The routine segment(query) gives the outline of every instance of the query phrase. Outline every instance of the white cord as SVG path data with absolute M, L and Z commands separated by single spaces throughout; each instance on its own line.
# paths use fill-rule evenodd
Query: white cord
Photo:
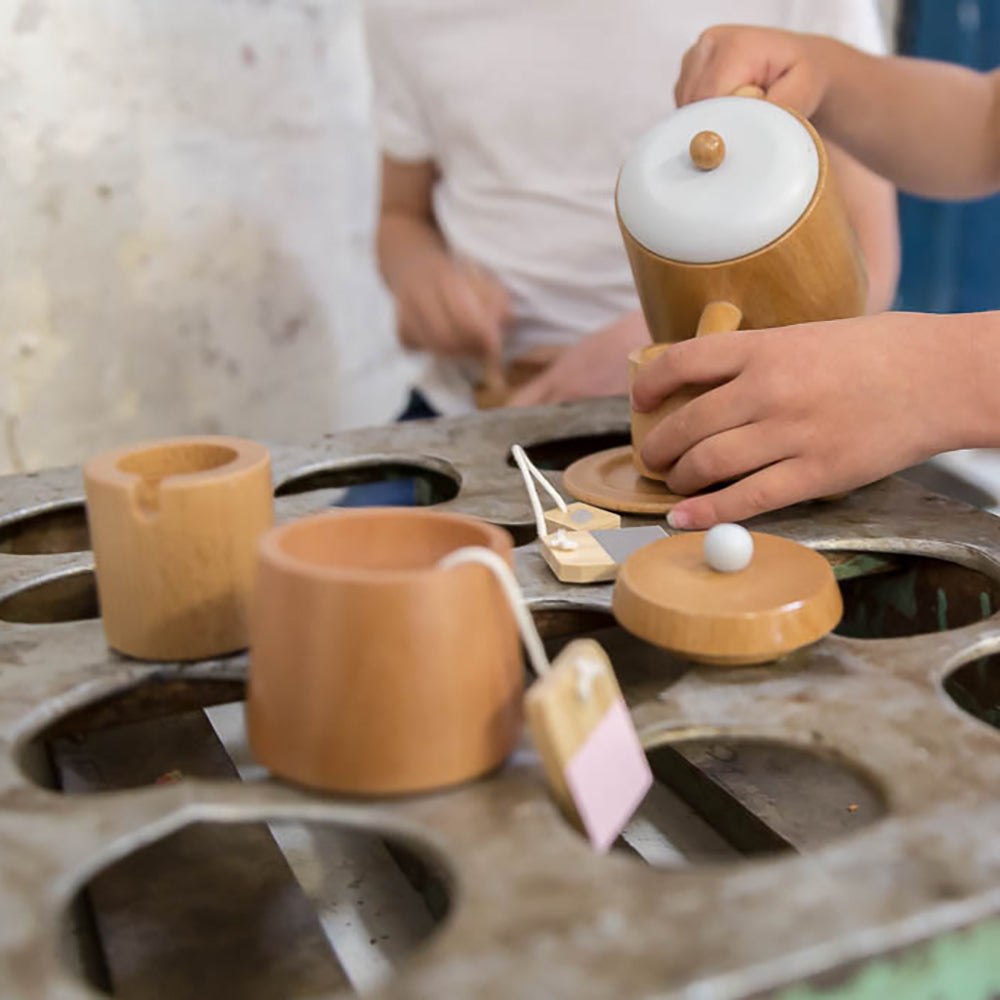
M 599 661 L 586 657 L 580 657 L 576 663 L 576 690 L 578 698 L 585 702 L 590 699 L 595 681 L 604 671 L 604 666 Z
M 569 537 L 564 529 L 561 528 L 546 539 L 547 543 L 551 549 L 566 551 L 575 550 L 579 548 L 579 543 Z
M 543 540 L 547 535 L 544 518 L 536 488 L 533 479 L 540 483 L 554 500 L 560 510 L 566 512 L 567 505 L 561 496 L 530 460 L 521 445 L 515 443 L 512 447 L 512 455 L 521 473 L 535 519 L 538 537 Z
M 506 563 L 497 553 L 485 547 L 471 546 L 453 551 L 438 562 L 439 567 L 446 569 L 465 564 L 478 563 L 491 571 L 501 586 L 513 613 L 531 665 L 538 676 L 544 676 L 550 669 L 550 664 L 544 650 L 542 642 L 526 604 L 515 576 Z
M 518 444 L 514 444 L 511 449 L 516 461 L 518 461 L 518 455 L 534 478 L 550 495 L 561 511 L 567 512 L 567 505 L 561 496 L 544 475 L 531 461 L 523 447 Z
M 535 522 L 537 535 L 540 540 L 546 539 L 547 531 L 543 514 L 536 489 L 526 466 L 522 464 L 526 459 L 515 450 L 514 457 L 524 480 Z

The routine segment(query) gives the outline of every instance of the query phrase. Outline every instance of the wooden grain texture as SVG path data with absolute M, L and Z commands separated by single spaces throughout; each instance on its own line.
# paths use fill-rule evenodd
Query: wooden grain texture
M 710 301 L 703 307 L 694 336 L 699 337 L 714 333 L 731 332 L 739 329 L 744 315 L 739 307 L 730 302 L 724 301 Z
M 257 759 L 277 775 L 329 791 L 369 794 L 394 794 L 441 787 L 478 776 L 501 764 L 520 735 L 523 676 L 517 630 L 508 603 L 490 571 L 480 564 L 441 569 L 436 564 L 447 554 L 464 546 L 485 546 L 511 562 L 513 544 L 508 532 L 475 518 L 417 510 L 371 508 L 321 514 L 273 529 L 260 542 L 261 559 L 252 617 L 248 722 L 251 745 Z
M 641 475 L 634 465 L 632 446 L 627 445 L 591 454 L 578 460 L 566 469 L 563 476 L 563 486 L 571 495 L 584 502 L 623 513 L 654 514 L 665 514 L 684 498 L 669 492 L 662 482 Z
M 724 160 L 726 151 L 725 142 L 719 134 L 709 129 L 696 133 L 689 145 L 689 154 L 693 162 L 698 169 L 707 171 L 717 168 Z
M 206 658 L 246 648 L 248 641 L 248 605 L 255 569 L 257 540 L 273 524 L 273 499 L 268 450 L 256 442 L 226 437 L 189 437 L 147 443 L 106 452 L 89 460 L 83 469 L 103 624 L 109 646 L 123 653 L 148 660 L 186 660 Z
M 619 219 L 619 223 L 647 324 L 655 343 L 673 343 L 693 336 L 705 304 L 714 301 L 733 302 L 743 313 L 743 329 L 757 329 L 860 315 L 864 311 L 867 292 L 867 276 L 860 250 L 821 140 L 807 120 L 798 117 L 817 145 L 820 169 L 815 194 L 801 217 L 786 233 L 759 250 L 733 260 L 709 264 L 689 264 L 653 254 L 635 240 Z
M 822 555 L 791 540 L 754 531 L 754 555 L 748 568 L 736 573 L 719 573 L 710 568 L 703 557 L 704 531 L 676 535 L 637 551 L 620 566 L 613 596 L 613 611 L 620 624 L 633 634 L 667 650 L 698 662 L 731 665 L 765 663 L 822 637 L 838 624 L 843 610 L 840 592 L 831 566 Z
M 565 779 L 566 767 L 593 732 L 615 701 L 623 698 L 608 657 L 598 642 L 591 639 L 578 639 L 567 645 L 553 663 L 550 672 L 535 682 L 525 696 L 525 714 L 532 741 L 541 760 L 546 779 L 556 800 L 567 819 L 580 831 L 583 827 Z M 601 670 L 587 674 L 591 677 L 587 698 L 581 698 L 578 686 L 579 673 L 582 664 L 585 671 L 590 664 L 599 664 Z
M 552 535 L 539 541 L 539 550 L 543 558 L 556 577 L 562 582 L 580 584 L 608 581 L 614 579 L 619 565 L 597 541 L 590 531 L 564 531 L 564 537 L 577 547 L 570 549 L 562 549 L 552 544 Z
M 621 524 L 621 518 L 619 514 L 583 503 L 577 502 L 567 505 L 567 510 L 552 509 L 544 512 L 544 518 L 548 530 L 553 531 L 561 529 L 577 531 L 588 531 L 619 528 Z

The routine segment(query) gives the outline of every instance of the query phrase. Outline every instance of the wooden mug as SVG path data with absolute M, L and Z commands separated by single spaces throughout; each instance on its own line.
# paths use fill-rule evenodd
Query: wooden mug
M 248 608 L 259 536 L 273 524 L 273 498 L 269 454 L 265 447 L 253 441 L 219 436 L 202 436 L 162 440 L 116 449 L 89 459 L 83 470 L 103 625 L 109 646 L 125 654 L 149 660 L 192 660 L 220 655 L 245 648 L 248 643 Z
M 502 764 L 520 735 L 523 674 L 516 622 L 499 585 L 486 567 L 470 564 L 442 570 L 437 564 L 447 553 L 468 546 L 485 546 L 511 563 L 513 543 L 508 532 L 475 518 L 413 509 L 370 508 L 320 514 L 275 528 L 261 539 L 259 572 L 252 621 L 250 676 L 247 709 L 250 742 L 256 758 L 275 774 L 309 786 L 340 793 L 395 794 L 439 788 L 479 776 Z

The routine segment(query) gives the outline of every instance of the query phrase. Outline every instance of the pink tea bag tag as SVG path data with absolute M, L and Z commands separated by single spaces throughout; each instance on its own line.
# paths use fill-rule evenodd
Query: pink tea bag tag
M 607 655 L 596 641 L 579 639 L 566 646 L 549 669 L 528 691 L 525 701 L 528 726 L 553 794 L 568 819 L 586 834 L 597 852 L 606 852 L 633 815 L 653 782 L 650 769 Z

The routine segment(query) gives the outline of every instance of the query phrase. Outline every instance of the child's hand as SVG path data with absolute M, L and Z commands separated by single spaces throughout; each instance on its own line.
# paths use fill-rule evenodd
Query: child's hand
M 627 315 L 620 320 L 588 336 L 563 352 L 547 370 L 513 393 L 507 401 L 508 406 L 530 406 L 626 393 L 628 389 L 628 354 L 632 349 L 650 344 L 649 335 L 641 313 L 637 311 Z
M 499 356 L 503 333 L 510 317 L 510 304 L 507 292 L 494 277 L 471 262 L 458 260 L 437 248 L 412 257 L 395 271 L 391 285 L 396 302 L 398 334 L 403 347 L 448 356 L 494 359 Z
M 641 459 L 653 470 L 667 470 L 667 487 L 685 495 L 742 475 L 746 477 L 714 493 L 684 501 L 670 515 L 675 528 L 707 528 L 717 522 L 737 521 L 793 503 L 853 489 L 947 449 L 967 445 L 971 428 L 988 426 L 987 416 L 972 400 L 985 398 L 978 385 L 985 377 L 974 359 L 975 334 L 966 318 L 889 313 L 875 317 L 709 336 L 677 343 L 646 367 L 632 388 L 633 406 L 647 412 L 684 384 L 715 386 L 665 418 L 644 440 Z
M 738 26 L 718 26 L 706 30 L 684 56 L 680 77 L 675 86 L 675 99 L 678 106 L 709 98 L 728 95 L 741 86 L 755 84 L 764 89 L 768 99 L 796 110 L 807 117 L 812 116 L 821 102 L 828 84 L 828 75 L 823 56 L 824 39 L 781 30 Z

